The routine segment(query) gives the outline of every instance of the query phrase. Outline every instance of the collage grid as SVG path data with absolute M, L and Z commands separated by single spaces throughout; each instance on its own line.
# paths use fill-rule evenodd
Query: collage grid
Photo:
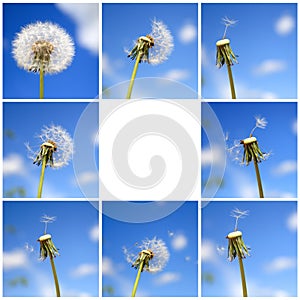
M 298 176 L 298 61 L 298 2 L 246 3 L 203 1 L 128 2 L 94 1 L 87 3 L 75 0 L 70 2 L 16 3 L 9 1 L 1 2 L 2 54 L 0 59 L 3 77 L 0 88 L 2 95 L 1 107 L 2 167 L 0 190 L 2 197 L 0 212 L 2 219 L 0 290 L 2 298 L 43 297 L 150 297 L 217 297 L 298 297 Z

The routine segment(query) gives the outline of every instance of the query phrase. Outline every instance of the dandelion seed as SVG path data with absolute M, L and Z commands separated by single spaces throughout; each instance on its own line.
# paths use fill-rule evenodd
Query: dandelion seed
M 255 127 L 251 130 L 250 136 L 252 136 L 256 128 L 258 128 L 265 129 L 268 123 L 265 117 L 261 117 L 263 118 L 257 116 L 255 117 L 256 121 Z
M 227 17 L 223 17 L 225 18 L 222 18 L 223 23 L 225 26 L 224 34 L 223 35 L 223 39 L 225 39 L 226 34 L 228 27 L 233 26 L 239 21 L 237 20 L 230 19 Z
M 235 226 L 235 230 L 237 230 L 238 221 L 240 218 L 244 218 L 244 217 L 248 216 L 249 212 L 249 210 L 242 211 L 237 208 L 236 208 L 231 212 L 230 216 L 235 218 L 236 219 Z
M 40 149 L 36 150 L 32 149 L 28 143 L 25 144 L 29 154 L 29 158 L 33 160 L 33 163 L 39 166 L 41 164 L 44 157 L 47 156 L 47 160 L 46 165 L 55 168 L 60 168 L 67 165 L 71 159 L 73 152 L 73 142 L 71 137 L 65 129 L 60 126 L 50 125 L 52 126 L 44 126 L 41 131 L 40 135 L 37 137 L 41 140 Z
M 13 56 L 16 61 L 18 66 L 30 72 L 38 72 L 42 69 L 45 74 L 51 74 L 60 72 L 66 69 L 71 64 L 75 53 L 74 44 L 70 36 L 66 32 L 65 30 L 58 25 L 48 22 L 37 22 L 23 27 L 20 33 L 18 33 L 12 44 L 13 50 Z
M 44 223 L 45 223 L 45 227 L 44 231 L 45 235 L 47 231 L 47 224 L 50 223 L 54 222 L 56 219 L 56 217 L 55 216 L 51 217 L 46 215 L 43 215 L 41 218 L 41 222 Z

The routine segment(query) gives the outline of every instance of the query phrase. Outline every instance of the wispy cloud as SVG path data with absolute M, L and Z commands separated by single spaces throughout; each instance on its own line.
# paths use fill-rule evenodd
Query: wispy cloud
M 23 157 L 18 154 L 14 153 L 11 153 L 4 158 L 3 163 L 3 176 L 16 175 L 25 175 L 26 172 L 24 171 L 26 170 L 25 163 Z
M 293 173 L 297 171 L 297 161 L 293 160 L 287 160 L 280 162 L 273 170 L 273 174 L 274 174 L 278 176 L 283 176 L 288 174 Z
M 95 264 L 90 264 L 86 263 L 78 266 L 73 270 L 72 269 L 71 275 L 74 277 L 83 277 L 91 275 L 96 274 L 98 270 L 98 266 Z
M 91 51 L 95 54 L 98 54 L 99 44 L 99 23 L 98 4 L 94 3 L 83 4 L 75 3 L 77 4 L 61 3 L 57 3 L 57 7 L 66 14 L 70 16 L 75 22 L 77 27 L 76 32 L 77 39 L 79 43 L 82 47 L 86 48 Z
M 179 273 L 171 272 L 166 272 L 156 277 L 154 283 L 157 285 L 164 285 L 175 282 L 179 281 L 181 277 Z
M 283 15 L 276 21 L 275 26 L 275 30 L 277 34 L 282 35 L 286 35 L 292 32 L 295 27 L 295 20 L 292 16 L 288 15 Z
M 297 212 L 292 212 L 294 213 L 291 213 L 288 217 L 286 222 L 288 229 L 292 231 L 296 231 L 298 226 L 296 225 L 298 225 L 298 221 Z
M 269 59 L 264 61 L 254 69 L 254 74 L 257 75 L 262 76 L 277 73 L 281 72 L 287 69 L 287 65 L 285 61 L 281 60 L 273 59 Z
M 297 260 L 294 257 L 280 256 L 274 259 L 269 263 L 265 265 L 265 270 L 268 272 L 272 272 L 272 273 L 276 272 L 280 272 L 286 270 L 296 268 L 297 264 Z
M 295 134 L 297 134 L 297 129 L 298 125 L 297 124 L 297 120 L 294 120 L 292 123 L 292 132 Z
M 187 246 L 188 242 L 187 237 L 183 234 L 175 234 L 171 242 L 172 248 L 175 250 L 181 250 L 185 248 Z
M 163 77 L 164 77 L 171 80 L 180 81 L 188 79 L 190 76 L 190 75 L 189 71 L 182 69 L 171 69 L 173 70 L 169 70 Z
M 181 27 L 178 35 L 179 39 L 183 44 L 187 44 L 194 41 L 197 37 L 197 29 L 195 25 L 191 24 L 186 24 L 182 27 Z
M 96 225 L 92 227 L 89 232 L 89 236 L 91 240 L 97 242 L 99 239 L 99 229 L 98 225 Z
M 15 249 L 9 252 L 7 251 L 3 253 L 3 267 L 4 271 L 21 268 L 26 268 L 29 264 L 28 258 L 26 255 L 25 251 L 22 249 Z
M 77 174 L 76 181 L 77 179 L 77 183 L 79 183 L 81 185 L 88 185 L 88 184 L 97 182 L 98 178 L 98 174 L 95 172 L 90 171 L 86 171 L 79 174 Z
M 102 274 L 106 276 L 113 276 L 114 274 L 114 269 L 115 271 L 113 260 L 108 257 L 103 257 L 102 262 Z
M 201 254 L 201 260 L 204 262 L 210 262 L 215 263 L 218 261 L 218 257 L 216 251 L 216 245 L 210 240 L 204 240 L 202 241 Z
M 226 150 L 218 146 L 213 146 L 211 147 L 204 147 L 201 152 L 201 161 L 202 167 L 209 167 L 213 164 L 219 165 L 223 165 L 225 161 L 221 160 L 226 157 Z

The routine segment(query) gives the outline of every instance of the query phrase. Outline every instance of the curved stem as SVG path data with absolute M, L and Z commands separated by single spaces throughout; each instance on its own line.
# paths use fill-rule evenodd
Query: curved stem
M 243 261 L 241 257 L 239 256 L 238 255 L 239 263 L 241 278 L 243 294 L 243 297 L 248 297 L 247 290 L 245 275 L 244 267 L 243 265 Z
M 40 177 L 40 179 L 38 189 L 38 193 L 37 198 L 41 198 L 42 194 L 43 185 L 44 179 L 45 169 L 46 167 L 47 157 L 45 154 L 42 161 L 42 163 Z
M 127 94 L 126 99 L 130 99 L 131 97 L 132 90 L 138 67 L 141 57 L 142 52 L 141 54 L 140 50 L 137 55 L 134 67 L 130 81 L 130 82 Z
M 139 266 L 138 272 L 135 280 L 134 286 L 133 288 L 131 297 L 135 297 L 136 292 L 137 288 L 140 278 L 140 276 L 144 266 L 144 261 L 141 261 L 141 262 Z
M 53 275 L 55 284 L 56 294 L 57 297 L 60 297 L 60 291 L 58 279 L 55 266 L 53 257 L 54 256 L 50 255 L 50 259 L 52 270 Z
M 43 66 L 41 66 L 40 71 L 40 99 L 44 99 L 44 73 Z
M 256 175 L 257 183 L 258 184 L 259 196 L 260 198 L 264 198 L 263 187 L 262 188 L 262 183 L 259 170 L 257 159 L 254 157 L 253 161 L 254 163 Z
M 229 77 L 230 87 L 232 98 L 232 99 L 236 99 L 236 96 L 234 84 L 233 77 L 232 73 L 231 66 L 230 64 L 227 64 L 228 75 Z

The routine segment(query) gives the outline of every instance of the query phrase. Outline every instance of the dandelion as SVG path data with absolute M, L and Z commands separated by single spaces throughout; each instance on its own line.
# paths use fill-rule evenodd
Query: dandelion
M 238 161 L 238 157 L 241 152 L 239 146 L 243 144 L 243 152 L 242 159 L 241 163 L 247 166 L 253 161 L 255 169 L 256 177 L 259 193 L 260 198 L 264 198 L 264 194 L 262 184 L 258 163 L 266 159 L 271 153 L 265 153 L 260 150 L 258 143 L 257 138 L 253 136 L 254 131 L 258 128 L 265 129 L 267 125 L 267 120 L 263 117 L 259 117 L 255 116 L 256 123 L 250 133 L 249 137 L 239 141 L 235 141 L 234 147 L 228 148 L 229 153 L 234 154 L 234 159 Z
M 33 160 L 33 163 L 40 167 L 41 164 L 41 172 L 39 185 L 38 190 L 38 198 L 41 198 L 45 169 L 47 165 L 53 168 L 60 168 L 67 165 L 71 159 L 73 152 L 73 142 L 71 137 L 67 131 L 60 126 L 50 125 L 52 126 L 44 126 L 41 131 L 40 135 L 38 137 L 41 142 L 38 150 L 33 150 L 27 142 L 25 145 L 29 153 L 29 158 Z
M 169 253 L 168 249 L 163 241 L 154 237 L 152 240 L 148 239 L 143 240 L 141 244 L 136 243 L 134 246 L 134 252 L 129 249 L 123 247 L 123 251 L 125 255 L 126 259 L 131 265 L 133 267 L 138 270 L 138 271 L 132 292 L 132 297 L 135 297 L 136 292 L 137 288 L 140 278 L 141 272 L 146 271 L 153 273 L 158 272 L 163 270 L 169 259 Z
M 236 95 L 235 90 L 231 67 L 233 64 L 233 62 L 237 63 L 236 55 L 233 52 L 230 46 L 230 40 L 226 38 L 226 36 L 227 30 L 229 26 L 233 26 L 237 21 L 228 19 L 227 17 L 226 17 L 222 19 L 224 23 L 225 27 L 224 33 L 222 39 L 217 41 L 216 44 L 217 47 L 216 60 L 217 67 L 220 68 L 225 64 L 227 65 L 227 69 L 228 73 L 232 99 L 236 99 Z
M 173 37 L 171 33 L 163 22 L 154 20 L 152 22 L 152 29 L 151 33 L 144 36 L 140 36 L 135 43 L 135 44 L 131 51 L 126 51 L 129 57 L 133 60 L 135 60 L 135 63 L 131 78 L 130 83 L 127 94 L 127 99 L 130 99 L 134 82 L 136 75 L 139 63 L 143 62 L 147 62 L 153 65 L 157 65 L 167 60 L 170 55 L 172 51 L 174 46 L 173 41 Z
M 19 67 L 24 69 L 27 71 L 40 74 L 40 99 L 44 98 L 44 74 L 53 74 L 61 72 L 67 68 L 72 62 L 75 52 L 73 40 L 65 30 L 58 25 L 48 22 L 35 22 L 37 23 L 30 24 L 22 28 L 21 32 L 17 33 L 16 37 L 12 43 L 13 51 L 12 50 L 13 56 Z
M 43 235 L 39 237 L 37 241 L 40 242 L 40 258 L 43 262 L 47 257 L 49 257 L 53 274 L 56 292 L 56 296 L 60 298 L 60 291 L 58 279 L 54 262 L 54 258 L 59 254 L 58 250 L 55 246 L 52 240 L 52 236 L 51 235 L 46 233 L 47 224 L 53 222 L 55 219 L 55 217 L 49 217 L 45 215 L 41 218 L 41 222 L 45 223 L 45 230 Z
M 245 244 L 242 238 L 242 232 L 237 230 L 238 220 L 243 217 L 247 216 L 249 211 L 242 211 L 238 209 L 236 209 L 231 212 L 231 216 L 235 218 L 236 219 L 235 223 L 235 227 L 234 231 L 229 233 L 226 237 L 228 240 L 228 258 L 230 262 L 234 260 L 237 256 L 238 257 L 241 277 L 243 296 L 243 297 L 247 297 L 247 288 L 243 263 L 242 259 L 246 258 L 247 254 L 249 256 L 249 250 L 247 246 Z

